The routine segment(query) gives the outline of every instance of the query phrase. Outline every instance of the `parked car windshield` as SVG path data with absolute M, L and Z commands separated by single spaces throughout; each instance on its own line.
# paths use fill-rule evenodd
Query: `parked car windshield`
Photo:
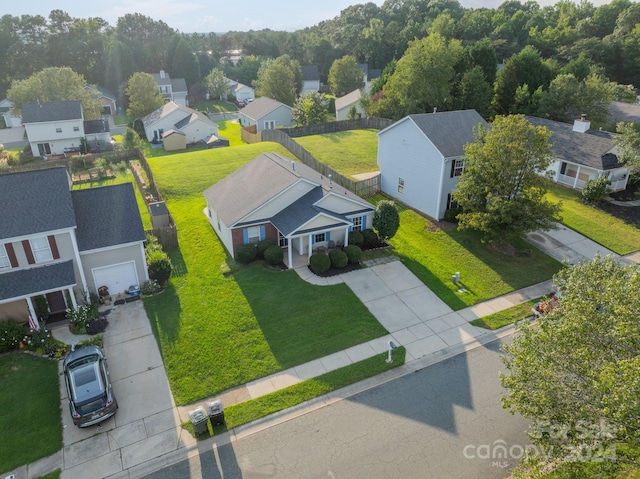
M 79 404 L 77 408 L 78 412 L 83 416 L 99 410 L 106 406 L 106 396 L 104 395 L 100 397 L 89 402 L 83 404 Z

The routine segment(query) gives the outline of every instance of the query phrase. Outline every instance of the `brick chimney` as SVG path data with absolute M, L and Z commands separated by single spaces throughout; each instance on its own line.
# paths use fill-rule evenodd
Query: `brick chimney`
M 574 122 L 573 129 L 574 132 L 586 133 L 590 128 L 591 121 L 590 123 L 590 121 L 586 119 L 586 114 L 582 114 L 580 119 L 576 119 Z

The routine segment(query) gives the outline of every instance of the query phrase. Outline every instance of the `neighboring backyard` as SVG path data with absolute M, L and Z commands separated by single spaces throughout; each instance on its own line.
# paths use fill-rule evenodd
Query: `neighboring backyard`
M 377 130 L 350 130 L 339 132 L 297 138 L 293 139 L 310 152 L 318 161 L 327 165 L 345 176 L 352 176 L 356 174 L 373 172 L 379 170 L 377 163 Z

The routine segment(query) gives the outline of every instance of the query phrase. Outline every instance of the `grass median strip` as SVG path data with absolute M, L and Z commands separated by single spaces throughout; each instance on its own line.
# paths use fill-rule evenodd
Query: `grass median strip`
M 532 310 L 535 304 L 546 297 L 541 297 L 520 304 L 499 312 L 473 320 L 469 323 L 475 326 L 491 330 L 495 330 L 507 325 L 512 324 L 532 316 Z
M 399 347 L 392 353 L 393 363 L 386 363 L 387 353 L 377 355 L 350 365 L 324 374 L 315 378 L 303 381 L 283 389 L 249 401 L 230 406 L 225 408 L 225 425 L 216 426 L 213 432 L 208 424 L 209 435 L 218 434 L 294 406 L 349 385 L 371 377 L 404 364 L 406 351 L 404 347 Z M 194 435 L 194 431 L 191 422 L 186 422 L 181 425 Z M 204 434 L 199 437 L 205 439 L 210 436 Z

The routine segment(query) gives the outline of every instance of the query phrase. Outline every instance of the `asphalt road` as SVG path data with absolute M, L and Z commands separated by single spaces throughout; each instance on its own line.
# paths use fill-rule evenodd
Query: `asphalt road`
M 145 479 L 208 478 L 320 478 L 339 479 L 418 478 L 422 479 L 487 478 L 505 478 L 515 464 L 522 450 L 529 442 L 525 432 L 529 422 L 504 410 L 500 403 L 501 388 L 498 379 L 498 371 L 502 369 L 498 353 L 500 341 L 489 344 L 336 403 L 222 446 L 201 452 L 197 459 L 182 462 L 151 475 Z M 504 450 L 499 446 L 506 446 L 506 457 L 499 454 Z

